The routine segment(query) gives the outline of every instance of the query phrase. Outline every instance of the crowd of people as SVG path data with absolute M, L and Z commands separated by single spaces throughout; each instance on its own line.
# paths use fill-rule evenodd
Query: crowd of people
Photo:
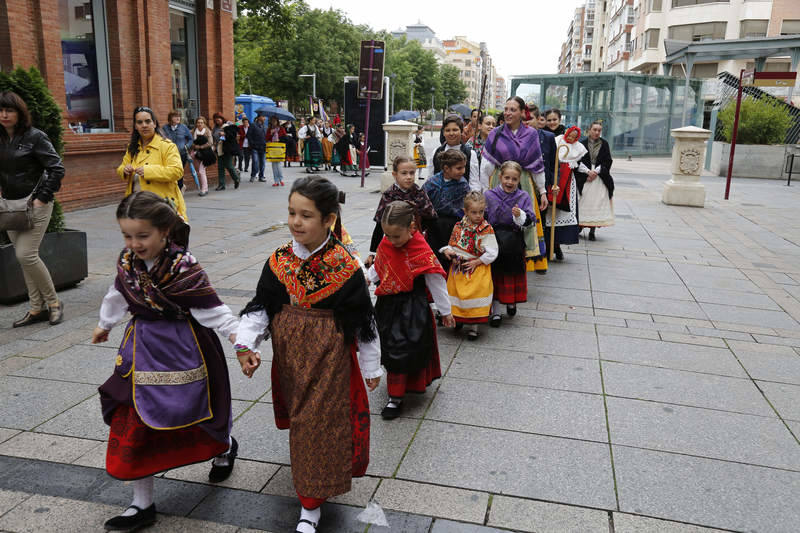
M 350 491 L 352 478 L 364 475 L 369 462 L 370 428 L 368 393 L 379 387 L 385 368 L 389 400 L 380 413 L 386 421 L 400 417 L 407 392 L 422 393 L 441 373 L 436 326 L 464 330 L 468 340 L 478 339 L 480 324 L 501 328 L 504 316 L 513 317 L 528 294 L 528 271 L 547 272 L 549 229 L 555 227 L 555 258 L 564 258 L 560 245 L 577 243 L 581 227 L 589 227 L 591 240 L 597 227 L 613 224 L 611 153 L 597 121 L 582 141 L 579 128 L 562 125 L 558 109 L 543 113 L 516 97 L 507 100 L 501 122 L 475 111 L 466 127 L 456 115 L 444 118 L 441 145 L 432 156 L 432 172 L 420 188 L 416 180 L 427 163 L 420 130 L 416 131 L 414 157 L 398 156 L 391 162 L 395 183 L 381 195 L 374 217 L 375 226 L 366 259 L 362 259 L 342 223 L 343 195 L 331 180 L 315 174 L 294 180 L 288 198 L 288 226 L 293 240 L 275 250 L 264 265 L 253 296 L 238 317 L 222 302 L 197 259 L 189 251 L 189 219 L 180 181 L 190 160 L 202 195 L 207 194 L 206 167 L 219 165 L 219 190 L 225 189 L 225 170 L 238 188 L 241 169 L 263 182 L 268 143 L 284 143 L 286 155 L 271 157 L 274 187 L 284 186 L 281 169 L 300 157 L 307 173 L 336 169 L 345 176 L 357 171 L 359 146 L 352 126 L 320 124 L 311 116 L 296 131 L 294 124 L 261 117 L 235 125 L 216 113 L 210 126 L 200 116 L 190 132 L 172 112 L 162 129 L 150 107 L 136 107 L 130 144 L 117 171 L 128 187 L 116 213 L 124 244 L 116 263 L 116 276 L 103 299 L 92 342 L 107 342 L 110 331 L 130 313 L 111 377 L 100 388 L 102 416 L 110 428 L 106 467 L 112 477 L 133 482 L 133 500 L 125 511 L 104 524 L 107 530 L 130 530 L 155 522 L 154 475 L 173 468 L 210 460 L 209 481 L 221 482 L 232 473 L 239 445 L 232 435 L 231 387 L 220 337 L 229 341 L 245 376 L 251 378 L 261 365 L 260 345 L 269 337 L 272 344 L 271 378 L 274 419 L 278 429 L 289 429 L 292 478 L 301 506 L 296 532 L 315 533 L 325 500 Z M 12 235 L 21 258 L 36 248 L 64 169 L 45 135 L 31 127 L 24 102 L 2 93 L 0 97 L 0 184 L 4 198 L 32 196 L 39 216 L 32 229 Z M 44 320 L 61 321 L 63 307 L 33 261 L 24 265 L 32 309 L 15 327 Z M 19 139 L 30 139 L 32 148 L 24 157 L 10 155 L 9 147 Z M 369 286 L 375 285 L 373 304 Z

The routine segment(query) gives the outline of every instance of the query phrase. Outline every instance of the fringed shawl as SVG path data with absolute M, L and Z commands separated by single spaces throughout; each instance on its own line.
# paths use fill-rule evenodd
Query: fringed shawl
M 544 172 L 540 142 L 537 130 L 522 123 L 516 133 L 516 134 L 505 124 L 490 131 L 481 155 L 494 165 L 498 167 L 507 161 L 514 161 L 520 164 L 522 168 L 534 174 Z

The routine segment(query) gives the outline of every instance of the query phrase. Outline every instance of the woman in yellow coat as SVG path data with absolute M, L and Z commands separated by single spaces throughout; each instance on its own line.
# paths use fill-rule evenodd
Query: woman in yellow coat
M 177 182 L 182 178 L 184 173 L 179 151 L 175 144 L 165 139 L 158 133 L 159 125 L 152 109 L 141 105 L 134 110 L 134 128 L 128 148 L 121 164 L 117 169 L 118 176 L 127 182 L 126 196 L 138 190 L 147 190 L 171 201 L 182 218 L 188 222 L 185 203 Z

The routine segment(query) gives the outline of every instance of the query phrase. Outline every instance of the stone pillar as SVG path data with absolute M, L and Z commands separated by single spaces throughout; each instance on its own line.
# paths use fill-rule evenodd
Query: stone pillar
M 404 156 L 413 157 L 413 147 L 412 136 L 418 126 L 416 123 L 405 121 L 395 121 L 382 124 L 383 131 L 388 134 L 387 145 L 387 167 L 391 170 L 394 159 L 398 156 Z M 386 171 L 381 178 L 381 193 L 390 187 L 394 181 L 390 171 Z
M 672 163 L 671 167 L 672 177 L 665 183 L 662 198 L 663 203 L 671 205 L 680 205 L 698 207 L 704 207 L 705 195 L 705 187 L 700 181 L 700 175 L 703 167 L 705 142 L 711 135 L 711 131 L 693 126 L 685 127 L 671 130 L 671 134 L 675 139 L 672 155 Z

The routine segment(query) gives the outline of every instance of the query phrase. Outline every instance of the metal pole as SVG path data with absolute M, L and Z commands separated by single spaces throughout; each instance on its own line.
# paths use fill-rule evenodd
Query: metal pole
M 414 86 L 413 81 L 412 79 L 411 88 L 410 101 L 410 105 L 409 110 L 413 111 L 413 107 L 414 105 L 413 101 L 414 97 Z
M 316 100 L 316 73 L 312 74 L 312 94 L 315 100 Z
M 370 51 L 369 72 L 367 88 L 367 97 L 365 123 L 364 134 L 364 144 L 361 151 L 362 155 L 361 160 L 362 164 L 361 173 L 361 188 L 365 186 L 366 167 L 369 166 L 368 155 L 369 126 L 371 109 L 372 91 L 372 85 L 374 61 L 374 40 L 370 40 Z
M 727 173 L 725 193 L 724 199 L 728 201 L 731 182 L 735 150 L 739 121 L 739 117 L 742 95 L 742 81 L 744 69 L 741 69 L 740 74 L 737 96 L 735 115 L 731 141 L 730 155 Z

